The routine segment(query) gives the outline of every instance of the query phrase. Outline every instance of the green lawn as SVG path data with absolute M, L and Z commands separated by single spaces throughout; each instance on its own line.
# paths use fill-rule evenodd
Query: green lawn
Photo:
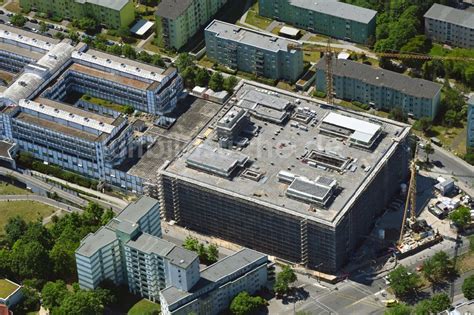
M 259 16 L 258 9 L 258 3 L 256 3 L 249 9 L 246 20 L 245 22 L 249 24 L 253 25 L 261 29 L 264 29 L 270 25 L 272 21 L 271 19 L 265 18 L 261 16 Z
M 454 127 L 450 128 L 439 125 L 434 125 L 428 133 L 427 136 L 428 138 L 435 137 L 439 139 L 442 143 L 444 148 L 455 152 L 457 155 L 462 156 L 466 153 L 466 142 L 467 134 L 466 127 L 461 128 L 459 127 Z M 416 133 L 422 136 L 424 135 L 419 132 Z
M 0 233 L 3 233 L 3 228 L 10 218 L 20 215 L 25 221 L 29 222 L 52 215 L 57 209 L 48 205 L 39 202 L 26 200 L 20 200 L 16 201 L 0 201 Z
M 4 279 L 0 279 L 0 297 L 2 298 L 6 298 L 15 291 L 18 287 L 18 286 Z
M 83 99 L 85 101 L 99 105 L 119 112 L 124 112 L 125 108 L 125 106 L 118 104 L 114 103 L 110 101 L 99 98 L 93 97 L 88 95 L 84 95 L 80 98 Z
M 14 185 L 8 183 L 2 182 L 0 182 L 0 195 L 21 195 L 30 194 L 30 192 L 28 190 L 20 188 Z
M 19 4 L 19 0 L 13 0 L 13 1 L 8 4 L 7 4 L 5 8 L 9 11 L 15 13 L 21 13 L 21 8 Z
M 161 310 L 160 305 L 158 304 L 145 299 L 139 300 L 136 304 L 131 307 L 127 314 L 130 315 L 144 315 L 153 314 L 153 312 L 158 312 L 157 315 Z

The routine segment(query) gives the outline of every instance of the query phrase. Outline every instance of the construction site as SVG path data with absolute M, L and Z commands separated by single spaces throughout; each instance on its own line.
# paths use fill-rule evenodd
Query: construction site
M 408 166 L 411 154 L 407 138 L 410 129 L 408 125 L 377 117 L 350 112 L 292 93 L 249 82 L 241 82 L 234 95 L 194 140 L 174 159 L 167 164 L 161 172 L 160 200 L 166 219 L 184 227 L 264 252 L 286 261 L 334 274 L 343 266 L 372 229 L 375 221 L 383 212 L 394 196 L 400 193 L 400 186 L 409 177 Z

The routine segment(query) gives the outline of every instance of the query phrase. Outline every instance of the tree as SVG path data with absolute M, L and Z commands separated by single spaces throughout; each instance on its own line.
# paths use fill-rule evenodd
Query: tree
M 189 88 L 193 88 L 195 85 L 195 75 L 194 66 L 190 66 L 186 68 L 181 72 L 181 75 L 184 81 L 184 85 Z
M 179 72 L 182 72 L 187 68 L 194 65 L 193 59 L 189 54 L 185 53 L 180 53 L 177 58 L 175 62 L 175 64 Z
M 449 217 L 452 222 L 458 227 L 462 229 L 463 229 L 468 225 L 471 223 L 471 216 L 470 209 L 465 206 L 461 206 L 457 208 L 457 209 L 450 213 Z
M 79 41 L 79 37 L 80 37 L 78 32 L 73 30 L 69 30 L 68 35 L 68 36 L 73 42 L 77 42 Z
M 417 130 L 423 131 L 425 134 L 431 129 L 432 125 L 432 120 L 428 117 L 422 117 L 414 123 L 413 128 Z
M 31 168 L 34 161 L 34 157 L 31 153 L 27 152 L 19 152 L 18 157 L 18 163 L 22 166 L 26 168 Z
M 40 243 L 44 248 L 48 250 L 52 248 L 53 241 L 52 237 L 47 228 L 43 225 L 41 221 L 32 222 L 28 223 L 28 227 L 21 239 L 27 242 L 32 241 L 36 241 Z
M 38 242 L 33 240 L 26 241 L 20 238 L 14 245 L 11 254 L 12 270 L 20 279 L 31 278 L 45 279 L 48 277 L 50 270 L 50 263 L 47 250 Z
M 274 287 L 274 291 L 278 294 L 283 294 L 288 293 L 288 292 L 290 288 L 290 284 L 295 282 L 297 279 L 297 277 L 293 270 L 290 266 L 285 265 L 284 267 L 283 265 L 282 271 L 277 274 L 277 276 Z
M 238 82 L 238 79 L 234 76 L 228 76 L 228 77 L 224 79 L 223 87 L 224 89 L 225 90 L 230 93 L 233 93 L 233 91 Z
M 151 63 L 152 60 L 152 56 L 145 51 L 142 51 L 138 53 L 137 58 L 140 61 L 147 63 Z
M 425 151 L 426 158 L 426 162 L 429 163 L 429 155 L 433 154 L 434 153 L 434 149 L 431 144 L 432 143 L 427 143 L 423 148 L 424 153 Z
M 39 24 L 39 31 L 42 33 L 46 33 L 48 31 L 48 27 L 46 23 L 44 21 L 40 21 Z
M 53 282 L 47 282 L 44 286 L 41 292 L 42 302 L 43 306 L 51 311 L 53 308 L 59 307 L 65 298 L 68 294 L 68 292 L 65 281 L 59 280 Z
M 472 275 L 470 276 L 464 280 L 462 287 L 462 291 L 466 299 L 470 300 L 474 299 L 474 275 Z
M 132 46 L 128 44 L 124 44 L 123 46 L 122 44 L 122 55 L 126 56 L 125 57 L 133 60 L 136 59 L 137 56 L 136 51 Z
M 127 106 L 124 106 L 124 110 L 123 111 L 124 113 L 129 115 L 133 114 L 135 110 L 133 106 L 129 105 L 125 105 Z M 113 211 L 112 213 L 112 218 L 113 216 Z M 109 221 L 111 219 L 110 217 Z M 101 221 L 104 222 L 104 220 Z
M 11 273 L 11 258 L 10 251 L 7 249 L 0 249 L 0 277 L 4 277 L 8 278 L 8 277 Z
M 431 300 L 427 299 L 425 300 L 423 300 L 416 304 L 414 309 L 413 312 L 414 315 L 425 315 L 430 314 L 431 310 Z
M 40 297 L 37 291 L 34 289 L 25 285 L 21 288 L 22 298 L 21 300 L 13 309 L 14 314 L 26 314 L 30 312 L 35 312 L 39 311 L 40 307 Z
M 251 296 L 247 291 L 241 291 L 238 295 L 234 297 L 230 305 L 230 310 L 232 314 L 237 315 L 245 315 L 253 313 L 261 307 L 266 305 L 266 301 L 262 297 L 258 296 Z
M 114 44 L 115 45 L 108 46 L 106 49 L 107 52 L 113 54 L 117 55 L 121 55 L 122 53 L 122 47 L 120 45 Z
M 131 33 L 128 27 L 124 26 L 121 27 L 116 30 L 117 37 L 118 36 L 124 41 L 128 40 L 128 39 L 131 35 Z
M 183 247 L 188 250 L 192 251 L 196 251 L 198 250 L 199 242 L 197 238 L 191 236 L 187 236 L 185 240 L 184 239 Z
M 24 219 L 19 216 L 15 216 L 15 217 L 10 218 L 4 228 L 5 234 L 5 238 L 9 246 L 13 246 L 14 243 L 23 236 L 28 228 L 28 226 Z
M 151 63 L 154 65 L 161 67 L 165 67 L 166 65 L 162 58 L 159 54 L 155 54 L 153 55 L 152 56 Z
M 451 305 L 451 302 L 449 296 L 445 293 L 438 293 L 440 294 L 436 294 L 431 298 L 430 307 L 431 305 L 430 311 L 436 314 L 443 311 L 448 309 Z
M 74 21 L 72 23 L 73 26 L 85 31 L 89 33 L 95 32 L 97 30 L 98 26 L 98 24 L 96 20 L 92 18 L 88 17 L 82 17 L 84 18 L 72 20 Z
M 22 27 L 26 24 L 27 20 L 22 14 L 16 13 L 18 14 L 13 15 L 10 19 L 10 21 L 14 26 L 18 27 Z
M 80 243 L 70 240 L 66 240 L 57 242 L 49 252 L 49 257 L 52 264 L 52 267 L 55 274 L 62 277 L 66 279 L 76 274 L 76 268 L 75 251 L 78 247 Z
M 403 303 L 400 303 L 391 308 L 386 310 L 384 313 L 384 315 L 410 315 L 411 313 L 411 307 Z
M 448 255 L 444 251 L 439 251 L 432 257 L 425 260 L 423 264 L 423 273 L 426 279 L 433 283 L 438 283 L 443 281 L 454 272 L 454 266 L 452 261 L 450 260 Z
M 398 107 L 394 107 L 390 112 L 389 114 L 389 118 L 398 121 L 403 122 L 407 122 L 408 120 L 408 118 L 406 114 L 402 109 Z
M 444 116 L 444 123 L 449 127 L 453 127 L 451 126 L 455 125 L 458 120 L 456 111 L 452 110 L 447 110 Z
M 424 35 L 417 35 L 409 40 L 401 49 L 400 52 L 408 54 L 413 53 L 423 54 L 427 54 L 430 52 L 432 45 L 430 40 Z M 408 67 L 412 68 L 421 69 L 425 61 L 421 59 L 407 58 L 408 59 L 403 59 L 403 63 Z
M 87 314 L 92 315 L 98 315 L 103 314 L 104 310 L 104 306 L 101 300 L 94 291 L 79 290 L 79 291 L 72 294 L 68 294 L 63 300 L 61 304 L 54 313 L 54 315 L 83 315 Z
M 210 78 L 210 76 L 207 70 L 202 68 L 197 68 L 195 72 L 195 84 L 199 86 L 207 86 L 209 82 Z
M 219 72 L 214 72 L 211 76 L 210 80 L 209 81 L 209 88 L 216 92 L 222 91 L 223 89 L 224 79 L 221 73 Z
M 407 269 L 403 266 L 399 266 L 394 270 L 389 273 L 388 278 L 390 282 L 391 287 L 397 296 L 404 296 L 409 293 L 417 290 L 420 282 L 420 278 L 418 274 L 414 273 L 409 273 Z
M 207 249 L 206 255 L 208 264 L 212 264 L 218 261 L 219 256 L 219 252 L 218 247 L 214 244 L 210 244 Z

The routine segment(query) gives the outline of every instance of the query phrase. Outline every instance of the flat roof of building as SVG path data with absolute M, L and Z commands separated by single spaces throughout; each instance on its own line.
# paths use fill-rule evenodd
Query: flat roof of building
M 341 60 L 333 59 L 333 71 L 334 75 L 356 79 L 372 85 L 381 86 L 387 88 L 391 88 L 412 96 L 431 99 L 439 93 L 442 87 L 440 84 L 430 81 L 422 79 L 414 78 L 388 70 L 375 68 L 361 63 L 349 60 Z M 325 57 L 322 57 L 316 66 L 318 70 L 326 71 L 326 64 Z
M 67 69 L 74 71 L 86 74 L 92 76 L 104 79 L 112 82 L 116 82 L 124 85 L 133 87 L 138 89 L 145 90 L 151 85 L 149 82 L 147 82 L 119 75 L 119 74 L 104 71 L 76 63 L 74 63 Z
M 171 128 L 166 130 L 155 126 L 149 128 L 144 134 L 157 140 L 140 158 L 134 165 L 125 165 L 123 170 L 133 175 L 138 176 L 147 180 L 154 180 L 157 174 L 157 168 L 161 167 L 165 162 L 173 159 L 210 121 L 222 107 L 220 104 L 189 96 L 180 102 L 178 108 L 183 110 Z
M 95 233 L 91 233 L 81 240 L 81 243 L 79 247 L 76 251 L 76 254 L 87 257 L 91 257 L 93 255 L 99 250 L 117 240 L 116 233 L 111 229 L 106 226 L 102 226 L 102 227 L 98 229 Z
M 0 141 L 0 156 L 3 157 L 12 159 L 11 158 L 10 151 L 15 145 L 16 144 L 5 141 Z
M 128 241 L 126 245 L 139 251 L 143 252 L 147 254 L 151 254 L 153 253 L 159 255 L 163 257 L 167 255 L 175 246 L 175 245 L 167 241 L 155 236 L 145 233 L 141 233 L 136 239 Z
M 178 246 L 175 246 L 166 256 L 170 263 L 177 266 L 181 268 L 187 268 L 191 263 L 197 259 L 198 259 L 198 255 L 195 253 L 191 251 Z
M 171 305 L 211 284 L 215 283 L 224 278 L 235 273 L 249 265 L 267 257 L 266 255 L 248 248 L 244 248 L 232 255 L 226 257 L 202 270 L 200 274 L 200 279 L 192 289 L 188 292 L 180 290 L 173 286 L 168 287 L 162 290 L 161 293 L 168 305 Z
M 175 19 L 184 13 L 188 7 L 192 4 L 194 0 L 162 0 L 159 4 L 157 8 L 156 15 L 160 17 L 171 19 Z
M 6 51 L 14 54 L 19 55 L 26 57 L 27 57 L 36 61 L 40 59 L 43 55 L 43 54 L 36 51 L 25 48 L 19 46 L 6 43 L 2 42 L 0 42 L 0 50 Z
M 141 19 L 131 27 L 130 32 L 139 36 L 142 36 L 147 32 L 153 27 L 155 23 L 154 22 L 143 19 Z
M 52 117 L 73 123 L 74 124 L 82 126 L 86 128 L 96 130 L 100 133 L 104 133 L 111 134 L 116 126 L 112 125 L 112 124 L 116 119 L 99 115 L 83 110 L 54 101 L 49 101 L 45 99 L 39 99 L 41 103 L 34 101 L 24 100 L 20 100 L 19 107 L 40 113 L 43 115 Z
M 148 83 L 155 82 L 161 82 L 165 77 L 173 72 L 174 68 L 165 69 L 131 60 L 108 54 L 94 50 L 88 50 L 87 53 L 78 51 L 73 52 L 72 55 L 73 59 L 77 62 L 83 62 L 92 64 L 99 68 L 111 69 L 137 78 L 137 79 L 147 80 Z
M 285 35 L 293 37 L 297 36 L 300 32 L 300 30 L 292 27 L 287 26 L 283 26 L 279 31 L 280 34 L 285 34 Z
M 141 196 L 138 200 L 134 201 L 121 211 L 115 219 L 121 220 L 125 220 L 131 223 L 137 223 L 144 215 L 148 213 L 149 210 L 159 205 L 159 201 L 155 199 L 148 196 Z
M 6 299 L 12 294 L 17 291 L 20 287 L 21 286 L 7 279 L 0 279 L 0 298 L 5 299 Z
M 424 17 L 427 18 L 438 20 L 453 24 L 458 25 L 469 28 L 474 28 L 474 12 L 466 10 L 462 10 L 447 6 L 435 3 L 431 7 L 425 14 Z
M 377 15 L 377 11 L 372 10 L 365 8 L 341 2 L 337 0 L 289 0 L 292 5 L 305 9 L 318 12 L 329 15 L 338 17 L 342 19 L 346 19 L 356 21 L 362 23 L 369 23 Z
M 86 3 L 94 4 L 100 6 L 120 11 L 124 6 L 128 4 L 131 0 L 75 0 L 75 2 L 83 4 Z
M 23 30 L 24 29 L 9 26 L 4 24 L 0 24 L 0 41 L 4 42 L 8 40 L 16 42 L 20 45 L 27 46 L 31 46 L 45 51 L 49 51 L 54 45 L 59 43 L 61 40 L 51 38 L 35 33 Z
M 86 117 L 95 121 L 114 126 L 116 126 L 123 121 L 122 117 L 115 118 L 108 116 L 102 115 L 67 104 L 57 101 L 41 97 L 37 97 L 39 98 L 34 99 L 34 102 L 46 105 L 50 107 L 70 113 L 82 117 Z
M 277 36 L 270 35 L 266 33 L 260 32 L 247 28 L 224 22 L 218 20 L 214 20 L 206 27 L 206 31 L 214 33 L 216 37 L 225 39 L 255 47 L 264 50 L 277 52 L 278 51 L 288 51 L 288 44 L 298 44 L 298 42 Z
M 24 112 L 19 112 L 14 118 L 43 128 L 52 130 L 60 133 L 66 135 L 77 138 L 83 139 L 92 142 L 98 140 L 99 136 L 64 125 L 48 120 L 40 118 Z
M 405 138 L 409 130 L 408 125 L 381 118 L 327 106 L 314 99 L 258 84 L 244 81 L 225 107 L 208 125 L 208 132 L 204 132 L 161 172 L 166 175 L 172 176 L 191 183 L 229 195 L 289 213 L 307 217 L 326 224 L 333 224 L 351 206 L 355 199 L 364 189 L 398 146 L 400 140 Z M 258 181 L 237 175 L 230 178 L 225 178 L 186 165 L 186 160 L 202 145 L 217 149 L 219 145 L 214 127 L 225 112 L 239 106 L 249 93 L 252 95 L 259 94 L 255 102 L 265 98 L 280 98 L 282 103 L 289 102 L 298 109 L 287 114 L 293 117 L 283 125 L 261 120 L 251 115 L 251 120 L 258 131 L 257 135 L 250 139 L 246 146 L 237 150 L 250 158 L 245 168 L 261 175 Z M 284 183 L 278 178 L 281 170 L 293 174 L 292 179 L 303 176 L 314 182 L 321 177 L 336 181 L 338 189 L 326 207 L 315 207 L 309 203 L 285 196 L 290 183 Z M 344 116 L 344 120 L 353 123 L 352 129 L 362 126 L 380 126 L 381 134 L 370 150 L 353 145 L 348 139 L 352 133 L 348 133 L 346 137 L 327 133 L 321 126 L 328 115 L 337 113 Z M 310 119 L 303 124 L 297 116 Z M 219 163 L 215 159 L 207 163 Z

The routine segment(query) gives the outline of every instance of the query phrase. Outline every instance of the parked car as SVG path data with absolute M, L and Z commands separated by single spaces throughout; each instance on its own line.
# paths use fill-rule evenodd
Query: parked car
M 382 302 L 384 303 L 386 307 L 391 307 L 395 306 L 399 303 L 398 300 L 394 299 L 388 299 L 390 300 L 386 300 Z
M 4 15 L 6 13 L 2 10 L 0 10 L 0 15 Z

